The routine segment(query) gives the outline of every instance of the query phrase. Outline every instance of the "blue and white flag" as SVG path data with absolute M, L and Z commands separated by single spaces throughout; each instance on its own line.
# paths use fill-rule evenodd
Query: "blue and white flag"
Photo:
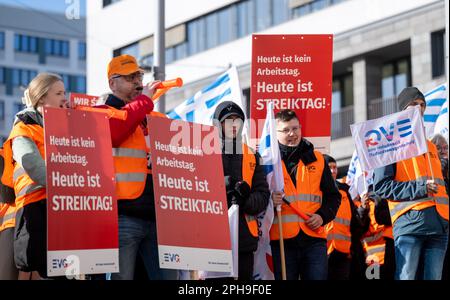
M 276 128 L 273 107 L 273 103 L 269 103 L 267 107 L 267 114 L 262 134 L 259 145 L 259 152 L 261 156 L 261 164 L 265 169 L 267 181 L 271 192 L 284 190 L 284 183 L 280 152 L 276 135 Z M 254 267 L 253 278 L 259 280 L 274 280 L 273 265 L 269 232 L 273 222 L 274 214 L 273 203 L 270 198 L 266 211 L 257 216 L 259 235 L 258 247 L 254 255 Z
M 424 123 L 426 130 L 426 137 L 430 139 L 433 135 L 438 133 L 444 136 L 448 143 L 449 134 L 448 121 L 449 123 L 448 110 L 448 100 L 446 97 L 446 84 L 443 84 L 425 94 L 425 99 L 427 104 L 426 109 L 424 113 Z
M 213 83 L 199 91 L 192 97 L 182 103 L 168 113 L 168 117 L 174 119 L 180 119 L 186 121 L 208 125 L 212 125 L 212 118 L 217 105 L 224 101 L 232 101 L 239 105 L 244 112 L 245 112 L 242 99 L 242 91 L 240 87 L 237 70 L 235 66 L 233 66 L 227 71 L 219 76 Z
M 427 152 L 427 145 L 424 130 L 423 120 L 418 105 L 399 112 L 376 119 L 358 123 L 350 126 L 352 134 L 362 171 L 367 171 L 395 163 L 396 162 L 415 157 Z
M 373 184 L 373 170 L 365 171 L 365 174 L 363 174 L 356 150 L 353 153 L 348 170 L 346 178 L 346 184 L 349 185 L 349 193 L 353 200 L 359 195 L 362 195 L 368 192 L 368 187 Z

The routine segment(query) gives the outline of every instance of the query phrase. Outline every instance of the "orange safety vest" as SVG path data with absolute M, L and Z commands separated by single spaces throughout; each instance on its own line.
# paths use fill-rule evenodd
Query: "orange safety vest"
M 442 174 L 441 165 L 435 145 L 429 141 L 427 141 L 428 147 L 428 152 L 430 159 L 435 182 L 438 186 L 438 192 L 422 199 L 407 201 L 394 201 L 397 199 L 388 199 L 390 213 L 393 224 L 397 219 L 400 216 L 410 210 L 422 210 L 429 207 L 436 206 L 436 210 L 444 219 L 449 220 L 449 215 L 448 196 L 446 193 L 445 182 Z M 420 156 L 401 161 L 396 163 L 396 174 L 394 180 L 402 182 L 415 181 L 425 181 L 432 178 L 427 156 L 426 153 Z
M 13 188 L 16 196 L 15 203 L 17 211 L 24 206 L 42 200 L 46 198 L 46 190 L 44 186 L 39 185 L 33 181 L 19 164 L 13 160 L 12 146 L 12 142 L 14 138 L 21 136 L 29 138 L 35 143 L 42 157 L 44 158 L 44 132 L 42 127 L 38 125 L 27 125 L 21 121 L 15 124 L 7 140 L 4 144 L 4 171 L 2 177 L 3 184 Z
M 243 158 L 242 165 L 242 175 L 243 179 L 251 188 L 252 184 L 253 176 L 255 171 L 256 165 L 256 158 L 253 152 L 246 144 L 242 143 Z M 254 237 L 258 237 L 258 229 L 257 218 L 252 215 L 245 214 L 245 218 L 250 232 Z
M 321 207 L 322 201 L 322 192 L 320 188 L 320 183 L 324 168 L 324 158 L 320 152 L 314 151 L 317 160 L 307 165 L 300 160 L 297 166 L 296 185 L 295 187 L 288 173 L 284 162 L 282 162 L 285 192 L 285 197 L 291 204 L 299 210 L 305 213 L 315 213 Z M 283 203 L 281 207 L 282 227 L 284 239 L 291 238 L 297 236 L 301 228 L 308 236 L 326 239 L 327 235 L 325 229 L 319 233 L 310 229 L 304 222 L 302 218 L 296 214 L 294 210 L 288 205 Z M 279 232 L 278 219 L 277 215 L 275 215 L 272 226 L 270 230 L 270 240 L 279 240 L 280 236 Z
M 15 204 L 12 204 L 0 203 L 0 232 L 1 232 L 6 229 L 10 228 L 14 228 L 15 226 L 16 207 Z
M 332 253 L 335 249 L 343 253 L 350 254 L 351 238 L 350 226 L 352 214 L 351 209 L 350 203 L 346 192 L 342 190 L 338 190 L 341 194 L 342 198 L 340 206 L 336 215 L 335 219 L 326 225 L 325 229 L 327 233 L 327 239 L 328 255 Z
M 116 183 L 116 193 L 119 200 L 124 200 L 137 199 L 143 192 L 145 187 L 147 176 L 147 155 L 148 151 L 143 130 L 139 125 L 134 132 L 119 146 L 112 149 Z
M 366 258 L 366 264 L 371 265 L 376 262 L 381 265 L 385 264 L 384 263 L 385 257 L 385 248 L 386 244 L 385 237 L 393 239 L 392 230 L 392 226 L 380 225 L 376 222 L 375 215 L 375 205 L 373 201 L 369 201 L 369 212 L 370 224 L 369 229 L 366 233 L 361 240 L 365 254 Z

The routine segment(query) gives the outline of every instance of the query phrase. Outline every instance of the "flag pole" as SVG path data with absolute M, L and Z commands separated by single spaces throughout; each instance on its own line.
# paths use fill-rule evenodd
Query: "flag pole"
M 284 246 L 283 231 L 282 226 L 281 209 L 281 205 L 276 206 L 279 229 L 279 234 L 280 240 L 279 238 L 280 246 L 281 268 L 282 278 L 282 280 L 286 280 L 286 270 L 285 255 Z

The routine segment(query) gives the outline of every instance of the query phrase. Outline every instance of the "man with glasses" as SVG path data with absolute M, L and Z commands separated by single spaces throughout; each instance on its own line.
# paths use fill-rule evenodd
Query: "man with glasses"
M 299 120 L 294 111 L 286 109 L 277 113 L 275 117 L 277 121 L 277 137 L 279 144 L 282 161 L 285 186 L 283 191 L 272 192 L 274 207 L 281 205 L 281 220 L 275 215 L 270 234 L 275 276 L 276 279 L 281 279 L 281 264 L 279 240 L 281 236 L 278 222 L 282 222 L 287 280 L 294 280 L 302 279 L 309 280 L 326 280 L 328 275 L 327 262 L 327 234 L 321 227 L 333 220 L 336 216 L 341 200 L 341 196 L 335 184 L 329 168 L 320 152 L 316 151 L 311 143 L 302 137 L 301 126 Z M 297 210 L 305 213 L 310 219 L 305 220 L 299 216 Z
M 112 140 L 114 164 L 116 176 L 116 191 L 118 199 L 119 225 L 119 261 L 120 273 L 113 273 L 111 279 L 134 279 L 135 265 L 138 255 L 144 263 L 149 279 L 176 279 L 178 271 L 159 268 L 156 230 L 156 225 L 152 178 L 148 169 L 147 154 L 148 146 L 146 140 L 147 131 L 146 126 L 146 115 L 152 111 L 154 106 L 151 98 L 160 81 L 156 81 L 144 86 L 142 82 L 143 78 L 143 70 L 139 68 L 135 58 L 129 55 L 121 55 L 112 59 L 108 66 L 107 74 L 112 94 L 108 96 L 105 104 L 115 108 L 127 111 L 127 120 L 110 119 L 110 127 Z

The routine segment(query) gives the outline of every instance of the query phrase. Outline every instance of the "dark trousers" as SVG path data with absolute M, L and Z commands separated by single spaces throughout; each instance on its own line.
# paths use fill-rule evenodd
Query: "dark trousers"
M 18 280 L 18 271 L 15 265 L 14 260 L 13 242 L 14 232 L 14 228 L 7 228 L 0 232 L 0 280 Z
M 37 271 L 41 277 L 47 277 L 47 225 L 46 218 L 47 214 L 46 209 L 46 200 L 42 200 L 27 205 L 17 211 L 16 218 L 16 223 L 14 235 L 14 260 L 17 268 L 21 271 L 28 272 Z
M 301 231 L 295 238 L 285 240 L 284 243 L 286 270 L 286 276 L 288 280 L 296 280 L 300 279 L 305 280 L 326 280 L 328 275 L 327 249 L 326 245 L 327 241 L 324 239 L 310 237 Z M 274 274 L 276 280 L 282 280 L 281 269 L 280 245 L 278 240 L 271 241 L 272 256 L 274 265 Z
M 328 256 L 328 280 L 350 280 L 350 275 L 351 259 L 349 258 L 349 254 L 343 253 L 335 250 Z
M 386 243 L 385 250 L 385 254 L 384 263 L 380 268 L 380 279 L 383 280 L 394 280 L 396 267 L 395 258 L 395 251 L 394 240 L 389 238 L 385 238 Z
M 241 280 L 252 280 L 253 278 L 254 255 L 253 252 L 239 252 L 238 267 L 238 279 Z

